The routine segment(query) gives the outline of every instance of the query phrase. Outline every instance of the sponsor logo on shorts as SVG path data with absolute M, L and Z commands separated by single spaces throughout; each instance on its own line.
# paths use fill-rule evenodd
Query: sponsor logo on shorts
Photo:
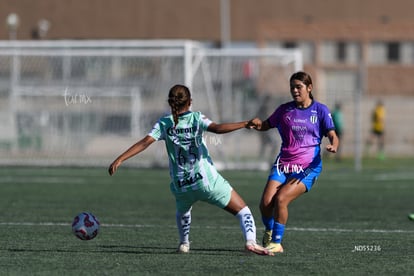
M 199 173 L 197 173 L 193 176 L 191 176 L 187 178 L 180 180 L 177 181 L 176 184 L 179 188 L 180 187 L 191 185 L 198 181 L 199 180 L 203 179 L 203 176 Z

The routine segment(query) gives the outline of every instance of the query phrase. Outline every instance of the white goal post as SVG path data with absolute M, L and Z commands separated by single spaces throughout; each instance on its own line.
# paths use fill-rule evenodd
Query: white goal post
M 0 130 L 0 163 L 5 164 L 61 165 L 86 165 L 95 166 L 106 165 L 120 153 L 147 133 L 158 118 L 169 111 L 166 99 L 169 88 L 176 83 L 182 83 L 190 87 L 193 95 L 193 110 L 199 110 L 216 121 L 241 121 L 257 115 L 264 101 L 274 100 L 274 107 L 279 104 L 279 100 L 288 96 L 288 78 L 294 72 L 302 69 L 302 56 L 298 49 L 211 49 L 196 41 L 180 40 L 106 40 L 98 41 L 0 41 L 0 118 L 3 123 Z M 257 134 L 240 131 L 223 136 L 205 136 L 206 141 L 215 160 L 227 167 L 235 164 L 268 162 L 258 155 L 261 141 Z M 138 166 L 167 165 L 163 145 L 156 145 L 128 164 Z

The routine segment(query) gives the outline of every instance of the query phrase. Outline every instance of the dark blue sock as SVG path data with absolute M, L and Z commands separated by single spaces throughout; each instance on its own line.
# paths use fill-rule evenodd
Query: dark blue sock
M 266 230 L 272 230 L 274 227 L 274 218 L 272 217 L 268 217 L 262 216 L 262 221 L 264 225 Z
M 285 226 L 286 225 L 276 222 L 274 225 L 272 235 L 272 242 L 278 243 L 282 243 L 281 242 L 284 234 Z

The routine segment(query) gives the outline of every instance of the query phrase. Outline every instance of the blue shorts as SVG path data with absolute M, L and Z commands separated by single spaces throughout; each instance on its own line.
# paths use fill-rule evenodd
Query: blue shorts
M 310 191 L 312 187 L 316 181 L 322 170 L 322 161 L 320 160 L 317 162 L 313 162 L 309 167 L 292 172 L 287 173 L 279 170 L 275 163 L 272 168 L 269 176 L 267 181 L 271 180 L 279 182 L 283 185 L 286 184 L 287 180 L 292 179 L 297 179 L 304 184 L 306 188 L 306 192 Z
M 176 210 L 181 213 L 187 212 L 192 206 L 195 202 L 199 201 L 203 201 L 216 206 L 220 208 L 225 208 L 230 201 L 231 197 L 231 193 L 233 189 L 227 180 L 223 178 L 219 173 L 216 180 L 208 185 L 201 188 L 197 190 L 190 190 L 183 192 L 177 192 L 173 189 L 173 185 L 171 182 L 171 190 L 175 197 L 176 201 Z

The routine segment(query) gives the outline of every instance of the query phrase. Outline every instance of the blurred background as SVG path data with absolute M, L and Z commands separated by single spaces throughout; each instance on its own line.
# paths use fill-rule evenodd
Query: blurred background
M 290 99 L 288 80 L 292 72 L 306 70 L 313 77 L 315 98 L 333 110 L 340 106 L 342 132 L 340 157 L 353 159 L 357 170 L 361 170 L 364 158 L 406 158 L 414 155 L 414 128 L 411 124 L 414 114 L 414 21 L 412 16 L 413 0 L 330 0 L 209 0 L 77 0 L 67 1 L 45 0 L 28 1 L 0 0 L 0 126 L 0 163 L 7 165 L 75 165 L 106 166 L 124 150 L 149 132 L 152 126 L 160 116 L 169 112 L 166 100 L 169 88 L 176 83 L 188 84 L 193 94 L 193 110 L 199 110 L 218 122 L 246 120 L 256 116 L 266 119 L 278 105 Z M 243 130 L 220 136 L 208 134 L 204 137 L 216 163 L 223 168 L 267 168 L 281 145 L 276 131 L 266 134 Z M 157 143 L 138 158 L 128 161 L 130 165 L 144 167 L 167 166 L 163 143 Z M 371 137 L 373 110 L 380 101 L 384 108 L 384 145 L 382 150 Z

